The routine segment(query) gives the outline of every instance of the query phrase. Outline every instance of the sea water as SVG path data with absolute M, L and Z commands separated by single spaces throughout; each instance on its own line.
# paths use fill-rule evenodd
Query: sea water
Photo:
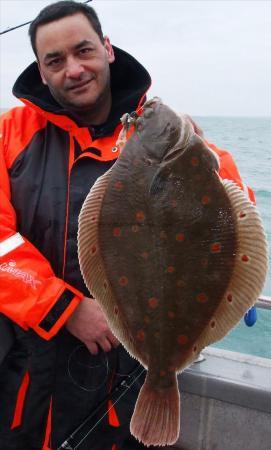
M 263 222 L 268 241 L 269 251 L 269 270 L 266 282 L 262 292 L 263 295 L 271 296 L 271 118 L 233 117 L 194 117 L 194 120 L 200 125 L 204 132 L 205 137 L 222 149 L 229 151 L 232 155 L 237 165 L 243 181 L 253 189 L 256 196 L 257 206 L 260 212 Z M 271 310 L 264 310 L 257 308 L 258 319 L 256 323 L 253 327 L 247 327 L 242 319 L 238 326 L 225 338 L 214 346 L 217 347 L 268 358 L 271 358 Z

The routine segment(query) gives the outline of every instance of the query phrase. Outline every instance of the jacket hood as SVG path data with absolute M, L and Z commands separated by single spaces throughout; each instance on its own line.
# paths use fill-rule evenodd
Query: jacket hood
M 115 54 L 115 61 L 110 65 L 112 100 L 112 108 L 108 121 L 115 124 L 119 121 L 120 117 L 126 112 L 130 112 L 136 109 L 144 97 L 151 84 L 151 78 L 147 71 L 136 59 L 126 52 L 114 46 L 113 47 Z M 64 115 L 74 119 L 70 112 L 64 109 L 53 97 L 48 87 L 42 83 L 38 67 L 37 62 L 32 62 L 22 73 L 15 82 L 13 89 L 14 96 L 31 106 L 32 105 L 43 112 L 47 112 L 50 118 L 54 115 Z

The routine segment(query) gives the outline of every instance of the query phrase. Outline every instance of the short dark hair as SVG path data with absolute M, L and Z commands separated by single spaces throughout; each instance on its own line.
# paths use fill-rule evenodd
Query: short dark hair
M 38 15 L 31 23 L 29 29 L 29 34 L 32 48 L 37 58 L 36 38 L 37 30 L 39 26 L 58 20 L 65 17 L 73 15 L 78 13 L 82 13 L 88 20 L 96 33 L 99 37 L 102 43 L 104 42 L 104 39 L 100 21 L 97 14 L 93 8 L 85 4 L 76 2 L 72 0 L 63 0 L 49 5 L 42 9 Z

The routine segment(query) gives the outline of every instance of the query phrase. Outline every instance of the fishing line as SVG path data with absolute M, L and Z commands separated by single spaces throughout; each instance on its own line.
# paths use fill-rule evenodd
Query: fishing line
M 21 24 L 11 28 L 9 27 L 5 30 L 1 32 L 0 31 L 0 35 L 2 35 L 9 32 L 17 29 L 24 26 L 28 25 L 32 23 L 32 21 L 28 21 L 28 22 Z M 83 2 L 80 3 L 85 3 L 85 4 L 90 2 L 93 0 L 87 0 Z
M 96 391 L 106 384 L 109 376 L 109 362 L 106 354 L 101 351 L 96 355 L 92 355 L 84 345 L 78 345 L 71 353 L 68 360 L 67 372 L 69 377 L 75 386 L 84 391 L 89 392 Z M 95 383 L 99 380 L 98 384 Z M 78 366 L 80 369 L 78 372 Z
M 97 391 L 107 383 L 110 375 L 114 373 L 114 378 L 129 378 L 129 374 L 133 372 L 138 365 L 137 361 L 131 357 L 129 361 L 125 356 L 126 351 L 121 345 L 116 349 L 111 349 L 111 355 L 115 352 L 114 360 L 111 361 L 106 353 L 101 350 L 97 355 L 92 355 L 84 345 L 79 345 L 69 355 L 67 366 L 67 372 L 69 377 L 75 386 L 84 391 L 89 392 Z M 125 363 L 125 368 L 121 366 Z M 131 359 L 131 364 L 128 363 Z
M 121 382 L 114 390 L 111 394 L 111 399 L 113 394 L 117 394 L 118 391 L 124 389 L 121 393 L 117 398 L 113 400 L 112 404 L 102 416 L 98 420 L 95 424 L 90 427 L 85 434 L 82 435 L 80 432 L 85 428 L 93 417 L 102 407 L 107 400 L 107 399 L 99 405 L 95 411 L 93 411 L 91 415 L 85 419 L 83 423 L 59 446 L 57 450 L 65 449 L 68 450 L 76 450 L 85 440 L 89 435 L 99 424 L 108 414 L 108 413 L 121 399 L 138 379 L 146 370 L 146 369 L 139 365 L 138 365 L 136 369 L 131 373 L 126 376 L 126 379 Z M 75 438 L 79 434 L 81 434 L 79 441 Z

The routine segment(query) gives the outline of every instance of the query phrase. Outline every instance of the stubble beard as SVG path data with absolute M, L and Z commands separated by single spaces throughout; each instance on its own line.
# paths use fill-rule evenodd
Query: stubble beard
M 108 71 L 107 77 L 104 88 L 99 94 L 88 102 L 78 102 L 69 101 L 65 95 L 61 95 L 58 91 L 55 91 L 52 87 L 48 86 L 51 93 L 55 100 L 66 110 L 70 112 L 83 119 L 90 118 L 91 120 L 92 116 L 95 123 L 95 117 L 99 116 L 102 113 L 103 109 L 108 110 L 108 115 L 110 111 L 112 99 L 110 81 L 110 71 Z

